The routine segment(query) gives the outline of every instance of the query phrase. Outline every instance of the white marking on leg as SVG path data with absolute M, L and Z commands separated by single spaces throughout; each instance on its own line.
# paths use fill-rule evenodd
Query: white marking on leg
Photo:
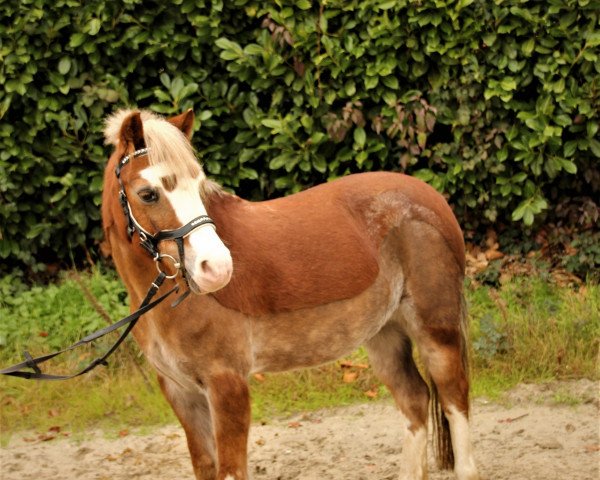
M 469 423 L 466 415 L 453 406 L 449 406 L 447 417 L 449 424 L 455 460 L 455 466 L 454 470 L 458 480 L 479 480 L 479 475 L 473 456 L 470 435 Z
M 401 469 L 400 480 L 425 480 L 427 477 L 427 430 L 425 426 L 420 427 L 414 431 L 410 429 L 410 421 L 401 413 L 404 426 L 404 430 L 401 459 Z
M 228 474 L 225 478 L 225 480 L 236 480 L 234 476 Z

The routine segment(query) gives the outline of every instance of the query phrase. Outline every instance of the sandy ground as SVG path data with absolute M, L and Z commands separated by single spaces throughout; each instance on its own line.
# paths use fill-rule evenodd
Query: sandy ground
M 476 456 L 483 479 L 540 480 L 567 479 L 600 480 L 600 459 L 599 384 L 590 380 L 546 385 L 522 385 L 507 394 L 501 403 L 491 403 L 479 399 L 474 402 L 472 422 Z M 273 421 L 265 425 L 253 425 L 249 444 L 251 476 L 256 480 L 324 479 L 329 480 L 396 479 L 398 474 L 401 448 L 400 431 L 394 406 L 385 402 L 374 403 L 323 411 Z M 149 479 L 176 480 L 193 478 L 183 433 L 179 426 L 173 425 L 142 435 L 130 433 L 116 439 L 108 439 L 99 432 L 93 432 L 81 439 L 64 438 L 59 434 L 52 440 L 41 440 L 39 433 L 15 435 L 8 446 L 0 451 L 0 476 L 1 480 L 54 479 L 102 480 Z M 431 467 L 430 480 L 444 480 L 454 478 L 451 474 Z

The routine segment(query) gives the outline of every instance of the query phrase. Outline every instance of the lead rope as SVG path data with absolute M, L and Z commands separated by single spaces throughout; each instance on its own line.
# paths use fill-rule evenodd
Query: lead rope
M 101 364 L 107 366 L 106 359 L 116 350 L 136 324 L 143 314 L 155 307 L 180 288 L 177 285 L 155 300 L 151 301 L 167 277 L 166 273 L 160 272 L 152 284 L 138 310 L 117 322 L 93 333 L 83 338 L 74 344 L 59 351 L 34 358 L 25 350 L 24 355 L 25 361 L 1 370 L 0 374 L 27 379 L 44 380 L 63 380 L 73 378 L 84 374 Z M 102 356 L 95 359 L 83 369 L 75 374 L 67 375 L 61 375 L 47 374 L 42 372 L 39 365 L 61 354 L 93 341 L 123 326 L 127 326 L 118 339 Z M 22 370 L 29 367 L 32 371 Z

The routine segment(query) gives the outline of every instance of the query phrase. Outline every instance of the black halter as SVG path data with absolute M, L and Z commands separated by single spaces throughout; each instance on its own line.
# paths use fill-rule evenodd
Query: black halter
M 157 268 L 161 271 L 158 263 L 164 258 L 171 260 L 176 271 L 176 273 L 166 278 L 175 278 L 180 270 L 187 286 L 188 280 L 185 268 L 183 239 L 198 228 L 208 224 L 214 225 L 213 219 L 206 215 L 201 215 L 193 219 L 186 224 L 176 229 L 170 230 L 161 230 L 154 234 L 150 233 L 140 225 L 134 216 L 127 198 L 126 192 L 120 176 L 122 168 L 132 159 L 148 154 L 149 148 L 143 148 L 133 152 L 131 155 L 126 155 L 120 160 L 115 170 L 115 173 L 120 186 L 119 199 L 125 216 L 127 221 L 127 232 L 130 239 L 137 230 L 140 240 L 140 244 L 150 255 L 157 264 Z M 178 246 L 179 262 L 170 255 L 160 253 L 158 247 L 159 243 L 164 240 L 174 240 Z

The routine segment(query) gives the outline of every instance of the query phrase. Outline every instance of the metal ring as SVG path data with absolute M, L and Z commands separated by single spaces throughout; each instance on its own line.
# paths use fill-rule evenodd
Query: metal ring
M 172 279 L 176 278 L 178 274 L 181 267 L 181 263 L 174 258 L 173 256 L 166 254 L 159 254 L 155 260 L 158 272 L 161 273 L 165 273 L 166 279 Z M 167 258 L 170 259 L 173 263 L 173 265 L 176 270 L 174 274 L 170 275 L 168 275 L 160 269 L 160 265 L 159 263 L 163 258 Z

